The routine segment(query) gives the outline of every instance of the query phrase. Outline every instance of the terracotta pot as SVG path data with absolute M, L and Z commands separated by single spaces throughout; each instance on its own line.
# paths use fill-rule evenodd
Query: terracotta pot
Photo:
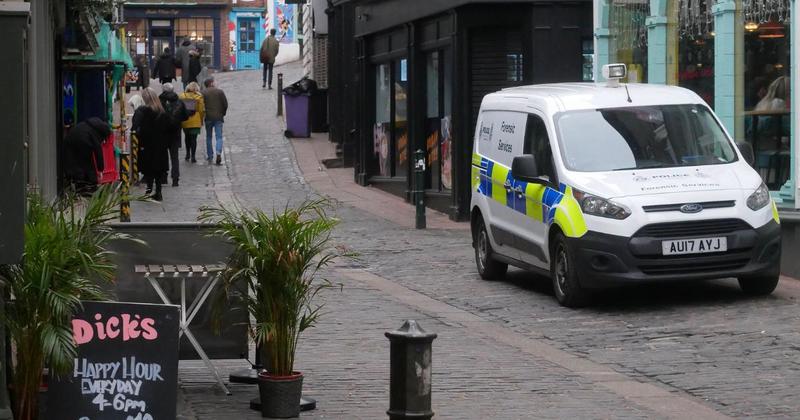
M 287 418 L 298 417 L 300 412 L 300 401 L 302 394 L 302 385 L 303 375 L 299 371 L 290 376 L 274 376 L 267 373 L 263 373 L 259 374 L 259 389 L 261 401 L 261 407 L 262 417 L 279 418 Z

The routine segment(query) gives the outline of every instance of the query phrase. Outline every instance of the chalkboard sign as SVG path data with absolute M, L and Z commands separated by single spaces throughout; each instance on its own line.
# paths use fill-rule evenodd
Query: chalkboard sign
M 179 310 L 178 306 L 107 302 L 84 302 L 82 311 L 75 316 L 72 322 L 73 336 L 78 346 L 78 353 L 72 372 L 64 376 L 50 378 L 47 402 L 47 418 L 54 420 L 102 420 L 106 419 L 137 420 L 151 420 L 176 419 Z

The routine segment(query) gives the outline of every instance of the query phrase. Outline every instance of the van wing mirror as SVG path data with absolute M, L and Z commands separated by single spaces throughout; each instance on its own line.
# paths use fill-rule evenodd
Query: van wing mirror
M 755 157 L 753 148 L 751 144 L 747 142 L 741 142 L 736 144 L 743 157 L 746 162 L 751 166 L 755 167 Z
M 512 173 L 513 177 L 521 181 L 537 184 L 547 185 L 550 181 L 545 177 L 541 177 L 535 159 L 533 155 L 522 155 L 514 158 L 512 162 Z

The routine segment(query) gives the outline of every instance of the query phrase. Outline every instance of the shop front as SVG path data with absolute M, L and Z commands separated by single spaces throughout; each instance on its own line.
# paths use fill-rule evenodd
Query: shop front
M 793 64 L 796 58 L 792 51 L 791 21 L 797 0 L 653 0 L 613 0 L 596 2 L 597 69 L 607 62 L 624 62 L 632 70 L 628 81 L 673 84 L 692 90 L 707 102 L 721 118 L 724 125 L 737 142 L 747 142 L 753 147 L 756 159 L 755 165 L 781 210 L 798 209 L 796 173 L 795 167 L 799 161 L 795 144 L 798 113 L 792 107 L 791 79 L 799 74 Z
M 262 10 L 234 8 L 230 13 L 228 19 L 228 24 L 230 48 L 230 61 L 232 70 L 257 69 L 260 67 L 259 55 L 260 46 L 266 35 L 266 20 L 264 19 L 266 12 Z
M 151 67 L 167 47 L 173 52 L 186 40 L 202 50 L 201 63 L 210 68 L 219 69 L 227 59 L 227 48 L 222 48 L 221 30 L 222 20 L 225 16 L 224 4 L 214 7 L 207 5 L 202 8 L 195 6 L 176 6 L 168 8 L 153 8 L 132 3 L 126 4 L 127 36 L 127 46 L 136 64 L 143 63 Z
M 352 161 L 356 181 L 363 185 L 371 185 L 409 199 L 415 151 L 424 155 L 426 205 L 459 220 L 468 219 L 471 189 L 469 180 L 475 119 L 484 95 L 505 88 L 525 84 L 562 81 L 582 81 L 592 76 L 586 71 L 587 55 L 591 66 L 591 4 L 587 2 L 561 4 L 530 2 L 483 2 L 457 1 L 445 7 L 434 4 L 422 5 L 411 13 L 403 1 L 392 1 L 345 4 L 339 1 L 331 14 L 331 26 L 348 29 L 347 23 L 338 13 L 352 13 L 356 64 L 350 69 L 348 56 L 330 63 L 332 140 L 343 144 L 344 162 Z M 347 36 L 332 39 L 331 50 L 340 51 L 337 44 L 347 42 Z

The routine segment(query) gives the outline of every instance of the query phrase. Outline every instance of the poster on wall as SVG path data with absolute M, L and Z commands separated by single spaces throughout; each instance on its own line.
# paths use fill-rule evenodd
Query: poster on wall
M 63 83 L 62 108 L 63 112 L 62 117 L 62 122 L 64 126 L 72 126 L 75 122 L 76 113 L 75 88 L 74 76 L 72 72 L 65 71 L 63 74 Z
M 450 116 L 445 116 L 441 122 L 441 148 L 442 170 L 442 185 L 444 189 L 452 190 L 452 146 L 453 142 L 452 133 L 452 124 Z
M 77 420 L 132 419 L 141 420 L 174 419 L 176 415 L 179 306 L 110 302 L 82 302 L 83 309 L 72 318 L 72 335 L 77 345 L 77 353 L 72 371 L 62 377 L 51 377 L 48 391 L 47 420 Z
M 237 45 L 236 22 L 236 14 L 232 12 L 229 15 L 227 27 L 229 34 L 229 54 L 230 70 L 236 70 L 237 60 L 236 54 L 237 52 Z
M 374 125 L 374 153 L 378 160 L 379 174 L 381 176 L 390 176 L 389 161 L 389 143 L 388 124 L 379 123 Z
M 284 43 L 285 44 L 294 42 L 294 27 L 293 29 L 294 8 L 294 4 L 286 4 L 285 0 L 276 0 L 275 7 L 275 28 L 277 31 L 276 37 L 280 43 Z

